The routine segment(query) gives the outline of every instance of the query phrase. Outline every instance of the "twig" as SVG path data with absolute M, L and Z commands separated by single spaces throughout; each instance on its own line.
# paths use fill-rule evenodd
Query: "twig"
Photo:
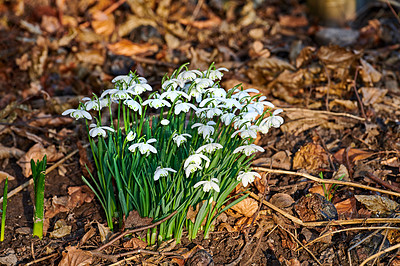
M 264 204 L 269 208 L 279 213 L 293 222 L 299 225 L 309 227 L 314 227 L 332 225 L 337 225 L 344 226 L 342 225 L 361 224 L 384 223 L 400 223 L 400 218 L 359 218 L 348 220 L 338 220 L 326 221 L 308 222 L 304 222 L 300 219 L 288 213 L 265 200 L 262 200 L 263 204 Z M 246 192 L 252 197 L 260 201 L 260 199 L 257 195 L 251 192 Z
M 78 150 L 75 150 L 66 156 L 62 159 L 57 162 L 46 170 L 46 174 L 50 173 L 52 171 L 62 164 L 78 152 Z M 26 182 L 17 187 L 10 192 L 8 194 L 8 198 L 12 197 L 13 196 L 24 189 L 25 188 L 33 184 L 33 180 L 32 178 L 28 181 Z M 3 201 L 3 197 L 0 198 L 0 203 L 4 202 Z M 86 148 L 90 145 L 88 144 L 87 144 L 82 147 Z
M 118 258 L 135 254 L 145 254 L 154 255 L 173 256 L 182 257 L 181 255 L 173 252 L 162 252 L 152 251 L 141 249 L 137 249 L 135 250 L 123 253 L 112 255 L 110 255 L 104 254 L 98 251 L 91 251 L 91 252 L 93 256 L 108 260 L 114 262 L 116 262 Z
M 400 197 L 400 193 L 392 191 L 375 188 L 368 186 L 356 183 L 345 181 L 337 180 L 323 179 L 315 177 L 306 173 L 302 173 L 290 171 L 275 169 L 270 169 L 263 167 L 253 167 L 254 170 L 263 171 L 273 173 L 281 174 L 294 175 L 301 176 L 306 178 L 320 183 L 331 184 L 345 185 L 346 186 L 356 187 L 368 190 L 379 192 L 385 194 L 392 195 L 398 197 Z
M 400 248 L 400 243 L 398 244 L 397 244 L 384 250 L 373 255 L 363 261 L 359 266 L 363 266 L 369 261 L 384 254 L 396 249 Z
M 371 173 L 367 172 L 366 175 L 368 178 L 381 185 L 392 190 L 400 193 L 400 188 L 397 186 L 391 184 L 383 180 L 376 176 Z
M 288 230 L 283 227 L 284 226 L 278 225 L 281 229 L 287 232 L 288 234 L 292 236 L 292 238 L 296 240 L 296 242 L 302 246 L 314 259 L 319 265 L 322 265 L 312 252 L 306 247 Z
M 400 25 L 400 19 L 396 12 L 389 1 L 387 0 L 385 0 L 391 11 L 394 15 L 399 23 Z
M 49 255 L 45 257 L 32 261 L 26 264 L 26 266 L 33 265 L 37 263 L 41 262 L 50 258 L 54 257 L 58 255 L 58 253 L 54 253 L 54 254 Z
M 326 111 L 330 112 L 329 105 L 329 97 L 331 85 L 331 79 L 328 71 L 326 66 L 324 65 L 326 64 L 323 64 L 324 68 L 328 81 L 326 97 L 325 103 L 326 107 Z
M 373 226 L 371 227 L 355 227 L 343 229 L 335 231 L 330 231 L 316 238 L 304 245 L 306 247 L 328 236 L 331 236 L 338 233 L 350 231 L 365 230 L 380 230 L 384 229 L 393 230 L 400 230 L 400 227 L 379 226 Z M 297 252 L 303 248 L 304 247 L 301 247 L 295 250 Z
M 114 238 L 107 243 L 95 250 L 96 251 L 100 251 L 110 246 L 115 242 L 125 236 L 129 234 L 133 234 L 133 233 L 153 228 L 164 222 L 169 219 L 177 213 L 177 211 L 175 211 L 163 219 L 155 223 L 145 226 L 129 230 L 126 231 L 121 233 L 120 235 Z
M 298 108 L 282 108 L 285 112 L 289 112 L 291 111 L 298 112 L 296 111 L 302 112 L 306 112 L 323 114 L 335 116 L 341 116 L 346 117 L 360 121 L 365 121 L 365 118 L 363 118 L 346 113 L 339 113 L 327 111 L 317 110 L 308 109 Z
M 360 109 L 363 117 L 365 120 L 366 122 L 367 118 L 364 110 L 364 107 L 357 90 L 356 82 L 358 74 L 358 72 L 360 68 L 358 67 L 357 66 L 356 71 L 352 86 L 353 86 L 356 96 L 357 99 L 360 105 Z

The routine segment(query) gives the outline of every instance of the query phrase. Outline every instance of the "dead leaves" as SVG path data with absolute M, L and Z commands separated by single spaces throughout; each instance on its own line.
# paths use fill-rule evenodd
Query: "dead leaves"
M 149 55 L 153 54 L 158 51 L 158 46 L 155 44 L 145 43 L 147 44 L 137 44 L 130 41 L 126 39 L 122 39 L 121 41 L 111 44 L 108 44 L 107 47 L 109 50 L 115 54 L 119 55 L 130 56 L 142 54 L 146 54 Z
M 58 266 L 87 266 L 92 264 L 93 262 L 93 257 L 91 252 L 82 250 L 77 248 L 73 246 L 68 246 L 70 247 L 66 247 L 66 253 L 64 250 L 63 255 L 63 257 Z
M 65 156 L 64 155 L 56 150 L 55 145 L 52 145 L 46 148 L 40 143 L 37 143 L 29 149 L 27 153 L 20 158 L 17 162 L 18 165 L 22 168 L 22 172 L 25 177 L 28 177 L 32 174 L 30 164 L 31 159 L 32 159 L 36 162 L 38 160 L 42 160 L 45 155 L 47 155 L 47 161 L 49 162 L 53 162 L 58 160 Z
M 256 212 L 258 208 L 258 204 L 259 205 L 257 201 L 249 197 L 246 198 L 230 208 L 236 211 L 242 215 L 246 217 L 252 217 Z
M 312 143 L 308 143 L 300 148 L 296 153 L 293 159 L 293 169 L 304 169 L 310 172 L 315 173 L 320 172 L 321 168 L 324 168 L 328 166 L 328 158 L 327 154 L 324 149 L 320 145 Z
M 125 221 L 125 228 L 135 228 L 145 226 L 152 224 L 153 218 L 150 218 L 146 217 L 142 218 L 136 210 L 132 210 L 134 211 L 131 211 Z
M 376 195 L 355 195 L 355 198 L 360 202 L 366 206 L 371 212 L 381 214 L 388 214 L 392 213 L 398 208 L 399 204 L 396 202 L 385 197 L 380 196 Z
M 7 173 L 3 171 L 0 171 L 0 183 L 4 182 L 3 181 L 7 179 L 10 180 L 15 180 L 15 177 L 14 177 Z

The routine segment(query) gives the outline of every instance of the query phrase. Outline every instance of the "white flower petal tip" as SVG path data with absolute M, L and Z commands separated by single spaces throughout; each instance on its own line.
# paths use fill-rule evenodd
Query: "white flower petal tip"
M 210 190 L 215 190 L 216 192 L 220 192 L 220 188 L 217 183 L 218 183 L 218 179 L 214 178 L 213 178 L 209 181 L 201 181 L 197 182 L 194 186 L 194 188 L 196 188 L 202 185 L 203 187 L 203 191 L 206 192 L 210 192 Z
M 104 139 L 107 135 L 106 130 L 107 130 L 111 132 L 115 132 L 116 131 L 112 128 L 107 126 L 97 126 L 96 124 L 92 124 L 88 127 L 93 128 L 89 131 L 89 135 L 93 138 L 98 136 L 102 136 Z
M 247 156 L 249 156 L 256 152 L 264 152 L 265 150 L 261 147 L 254 144 L 249 144 L 251 145 L 247 145 L 241 146 L 237 148 L 233 151 L 233 153 L 237 153 L 241 152 L 245 154 Z
M 162 119 L 160 123 L 162 123 L 160 124 L 165 126 L 170 124 L 170 121 L 166 119 Z
M 176 173 L 177 171 L 171 168 L 162 168 L 159 166 L 154 173 L 154 180 L 157 181 L 160 177 L 164 177 L 168 176 L 169 172 Z
M 92 117 L 89 112 L 85 111 L 86 110 L 76 109 L 68 109 L 61 114 L 64 115 L 69 115 L 77 120 L 82 118 L 86 118 L 87 120 L 91 120 L 92 118 Z
M 261 179 L 261 175 L 256 172 L 245 172 L 241 171 L 238 176 L 237 179 L 237 180 L 242 182 L 243 186 L 246 187 L 251 183 L 254 181 L 255 177 L 257 177 Z

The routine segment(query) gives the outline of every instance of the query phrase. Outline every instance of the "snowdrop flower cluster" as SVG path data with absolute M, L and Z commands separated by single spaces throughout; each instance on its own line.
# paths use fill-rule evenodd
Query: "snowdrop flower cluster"
M 114 88 L 105 90 L 100 96 L 84 97 L 78 108 L 66 110 L 62 115 L 68 115 L 78 120 L 83 118 L 86 122 L 90 144 L 97 170 L 90 180 L 84 180 L 95 192 L 105 211 L 108 225 L 112 229 L 115 219 L 121 219 L 133 210 L 137 210 L 142 217 L 150 217 L 159 220 L 177 210 L 173 220 L 164 222 L 148 234 L 148 240 L 150 244 L 173 237 L 179 242 L 184 226 L 189 230 L 189 238 L 194 238 L 205 220 L 204 230 L 207 235 L 214 216 L 207 216 L 207 212 L 217 214 L 224 207 L 230 192 L 240 183 L 246 188 L 257 178 L 261 178 L 260 174 L 251 171 L 249 161 L 258 152 L 264 152 L 264 148 L 253 143 L 260 133 L 266 133 L 272 128 L 278 128 L 285 122 L 279 114 L 283 111 L 278 109 L 255 89 L 244 89 L 238 85 L 233 88 L 223 88 L 220 84 L 221 79 L 228 69 L 211 67 L 207 70 L 190 70 L 184 65 L 168 76 L 164 76 L 160 91 L 154 91 L 146 79 L 133 72 L 115 77 L 112 81 Z M 198 204 L 201 208 L 194 223 L 185 218 L 189 208 L 195 208 Z M 105 125 L 101 124 L 104 119 L 104 112 L 112 120 Z

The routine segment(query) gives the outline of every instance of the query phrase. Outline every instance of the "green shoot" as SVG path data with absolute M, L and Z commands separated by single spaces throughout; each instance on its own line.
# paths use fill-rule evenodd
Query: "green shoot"
M 7 204 L 8 186 L 8 176 L 5 181 L 4 187 L 3 198 L 2 216 L 1 221 L 1 226 L 0 241 L 4 241 L 5 227 L 6 214 Z
M 45 172 L 47 165 L 47 156 L 45 155 L 43 159 L 39 160 L 35 163 L 33 159 L 31 161 L 31 165 L 32 173 L 34 184 L 35 200 L 35 204 L 34 209 L 35 207 L 33 222 L 34 220 L 33 232 L 33 236 L 38 236 L 41 240 L 43 236 L 44 209 L 44 200 L 45 178 Z

